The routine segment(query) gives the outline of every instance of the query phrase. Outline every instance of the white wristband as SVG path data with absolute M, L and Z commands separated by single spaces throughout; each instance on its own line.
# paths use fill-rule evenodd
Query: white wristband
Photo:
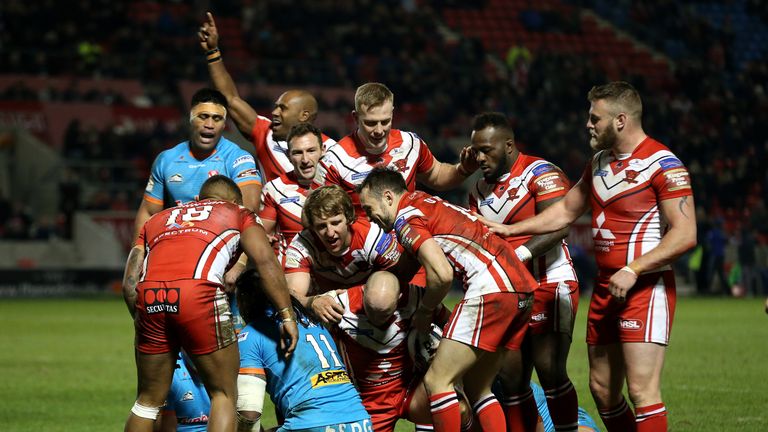
M 532 253 L 526 246 L 522 245 L 515 249 L 515 252 L 517 256 L 522 262 L 526 262 L 532 258 Z
M 619 270 L 621 271 L 625 271 L 630 273 L 636 276 L 638 276 L 638 274 L 629 266 L 624 266 L 624 267 Z

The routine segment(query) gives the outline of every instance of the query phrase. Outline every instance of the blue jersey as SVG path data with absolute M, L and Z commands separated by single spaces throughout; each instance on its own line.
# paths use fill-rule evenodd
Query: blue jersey
M 295 430 L 360 421 L 369 418 L 340 358 L 335 344 L 329 332 L 321 326 L 310 323 L 308 327 L 299 324 L 299 337 L 296 349 L 287 362 L 278 347 L 279 335 L 278 323 L 267 317 L 248 324 L 238 335 L 240 354 L 240 373 L 256 374 L 265 373 L 267 380 L 267 389 L 274 404 L 285 420 L 284 430 Z
M 549 412 L 544 391 L 538 384 L 531 382 L 531 386 L 533 391 L 538 410 L 542 420 L 545 432 L 555 432 L 555 428 Z M 584 431 L 585 432 L 590 431 L 599 432 L 597 425 L 591 417 L 582 407 L 578 407 L 578 423 L 580 432 Z
M 206 431 L 210 409 L 210 400 L 202 382 L 199 377 L 191 375 L 183 359 L 179 359 L 173 377 L 171 388 L 168 394 L 165 407 L 165 411 L 174 411 L 177 419 L 177 431 L 189 432 Z
M 144 199 L 150 202 L 162 205 L 166 208 L 196 201 L 201 186 L 209 177 L 218 174 L 231 178 L 240 186 L 251 184 L 261 184 L 261 177 L 255 163 L 253 156 L 234 143 L 222 137 L 211 155 L 203 160 L 196 159 L 191 154 L 188 141 L 183 142 L 170 149 L 161 152 L 155 160 L 152 169 L 150 177 L 145 190 Z

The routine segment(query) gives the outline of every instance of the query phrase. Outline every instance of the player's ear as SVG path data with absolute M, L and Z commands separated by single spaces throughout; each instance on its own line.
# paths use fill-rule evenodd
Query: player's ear
M 614 119 L 614 120 L 617 130 L 622 130 L 626 125 L 627 120 L 627 116 L 626 113 L 620 112 Z

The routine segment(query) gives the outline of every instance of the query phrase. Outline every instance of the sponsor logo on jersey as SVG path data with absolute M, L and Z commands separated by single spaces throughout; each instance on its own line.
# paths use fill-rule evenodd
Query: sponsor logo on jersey
M 241 342 L 247 340 L 247 339 L 249 332 L 245 331 L 241 331 L 241 332 L 237 334 L 237 338 L 238 342 Z
M 542 164 L 532 169 L 532 172 L 534 176 L 538 176 L 544 173 L 549 172 L 554 170 L 554 167 L 550 164 Z
M 188 391 L 184 393 L 180 400 L 183 401 L 189 401 L 194 400 L 194 396 L 192 392 L 190 391 Z
M 678 168 L 663 172 L 664 173 L 669 192 L 684 189 L 690 189 L 691 187 L 689 179 L 689 173 L 683 168 Z
M 683 166 L 682 162 L 678 159 L 674 157 L 667 157 L 669 158 L 662 159 L 659 163 L 660 167 L 665 171 L 671 169 L 681 167 Z
M 388 234 L 384 234 L 380 239 L 376 245 L 375 249 L 379 254 L 383 255 L 390 251 L 393 247 L 394 248 L 396 243 L 392 236 Z
M 155 184 L 154 180 L 151 178 L 150 178 L 145 189 L 146 192 L 152 192 L 153 189 Z
M 169 182 L 181 182 L 183 181 L 183 177 L 181 174 L 175 173 L 177 174 L 173 174 L 169 179 Z
M 643 161 L 639 159 L 632 159 L 628 162 L 630 166 L 641 167 L 643 166 Z
M 643 325 L 642 321 L 633 319 L 620 319 L 619 322 L 619 326 L 621 329 L 628 330 L 638 330 L 642 329 Z
M 609 173 L 605 170 L 599 169 L 595 171 L 594 176 L 601 177 L 606 177 L 608 174 Z
M 189 418 L 184 417 L 178 419 L 178 423 L 183 424 L 195 424 L 206 423 L 210 420 L 206 414 L 201 414 L 201 415 L 197 417 Z
M 300 197 L 298 196 L 294 196 L 296 197 L 289 197 L 281 198 L 279 202 L 279 204 L 298 203 L 300 202 Z
M 518 309 L 523 310 L 531 308 L 533 306 L 534 296 L 532 295 L 528 295 L 524 298 L 518 301 Z
M 201 164 L 196 164 L 188 165 L 188 168 L 198 168 L 203 167 L 206 165 L 203 163 L 199 163 Z
M 353 181 L 362 180 L 366 178 L 370 172 L 371 171 L 364 171 L 366 172 L 361 172 L 352 174 L 351 179 Z
M 545 312 L 541 312 L 531 316 L 531 321 L 536 322 L 542 322 L 547 320 L 547 317 Z
M 638 171 L 630 170 L 629 169 L 625 171 L 625 177 L 623 180 L 630 184 L 635 184 L 639 182 L 636 179 L 639 174 L 639 172 Z
M 146 311 L 148 314 L 163 313 L 178 313 L 179 309 L 179 288 L 145 288 L 143 297 Z
M 233 163 L 232 168 L 234 168 L 240 165 L 247 163 L 256 163 L 251 155 L 246 155 L 244 156 L 238 157 Z
M 208 172 L 208 177 L 211 177 L 219 174 L 219 171 L 215 170 L 212 170 Z
M 405 151 L 402 147 L 394 147 L 388 154 L 394 158 Z
M 513 200 L 519 197 L 518 193 L 519 187 L 510 187 L 507 192 L 507 194 L 510 200 Z
M 255 169 L 248 169 L 241 172 L 236 176 L 236 178 L 257 177 L 259 174 L 258 170 L 254 168 Z
M 331 385 L 350 383 L 349 376 L 345 370 L 332 370 L 328 371 L 322 372 L 310 377 L 311 383 L 312 388 L 316 388 Z
M 284 154 L 287 154 L 287 150 L 283 148 L 278 144 L 280 143 L 275 143 L 275 144 L 272 148 L 273 151 L 276 152 Z
M 493 204 L 494 200 L 494 198 L 492 197 L 481 201 L 480 206 L 489 206 Z

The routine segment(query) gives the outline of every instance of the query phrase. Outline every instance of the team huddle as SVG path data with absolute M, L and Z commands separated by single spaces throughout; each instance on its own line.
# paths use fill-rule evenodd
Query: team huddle
M 190 139 L 157 156 L 136 220 L 136 242 L 128 257 L 123 284 L 124 297 L 135 323 L 138 396 L 124 429 L 132 431 L 171 430 L 260 431 L 265 393 L 274 401 L 280 431 L 394 431 L 398 419 L 409 419 L 418 431 L 597 431 L 597 425 L 581 408 L 566 368 L 579 297 L 579 285 L 565 239 L 573 222 L 591 209 L 594 252 L 599 269 L 588 313 L 587 333 L 591 393 L 607 431 L 666 431 L 668 425 L 659 382 L 675 311 L 675 280 L 670 264 L 696 243 L 696 226 L 691 185 L 685 165 L 666 147 L 645 134 L 641 126 L 642 104 L 636 89 L 623 81 L 596 86 L 588 93 L 590 146 L 596 152 L 575 185 L 551 162 L 518 151 L 508 117 L 500 113 L 480 113 L 471 126 L 470 141 L 455 164 L 438 161 L 418 134 L 393 128 L 395 97 L 383 83 L 365 83 L 356 89 L 354 104 L 355 131 L 336 142 L 313 125 L 319 110 L 315 98 L 305 90 L 288 90 L 276 100 L 271 120 L 258 115 L 240 96 L 223 63 L 215 23 L 210 14 L 198 33 L 215 89 L 202 89 L 191 98 Z M 469 188 L 469 209 L 418 190 L 420 184 L 437 191 L 457 188 L 479 169 L 482 175 Z M 253 155 L 221 136 L 228 117 L 254 145 Z M 460 286 L 464 295 L 451 310 L 442 303 L 452 286 Z M 632 409 L 621 393 L 626 381 Z M 541 387 L 530 380 L 535 367 Z

